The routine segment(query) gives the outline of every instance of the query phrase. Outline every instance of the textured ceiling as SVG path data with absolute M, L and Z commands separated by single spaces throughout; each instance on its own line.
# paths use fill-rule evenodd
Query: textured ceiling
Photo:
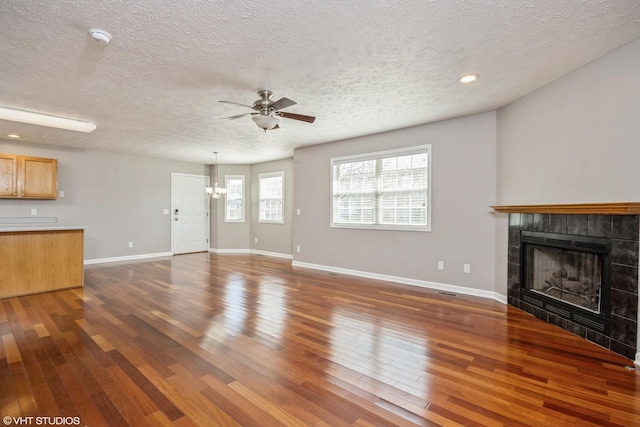
M 91 135 L 0 120 L 0 139 L 13 132 L 22 135 L 22 141 L 124 152 L 203 163 L 213 163 L 213 151 L 218 151 L 220 163 L 253 163 L 290 157 L 296 147 L 387 131 L 496 109 L 633 40 L 640 37 L 640 0 L 561 0 L 378 0 L 360 1 L 120 0 L 1 0 L 0 15 L 0 106 L 32 110 L 96 122 L 98 128 Z M 219 119 L 250 111 L 245 107 L 217 102 L 222 99 L 252 105 L 259 89 L 271 89 L 275 99 L 285 96 L 299 103 L 285 111 L 318 117 L 314 124 L 281 118 L 280 129 L 263 133 L 248 116 L 232 121 Z M 90 28 L 100 28 L 114 35 L 110 45 L 100 45 L 87 34 Z M 478 82 L 461 85 L 457 78 L 468 72 L 480 74 Z

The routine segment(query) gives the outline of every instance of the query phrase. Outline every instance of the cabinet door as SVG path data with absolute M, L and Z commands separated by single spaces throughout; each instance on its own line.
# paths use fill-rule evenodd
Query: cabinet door
M 57 159 L 33 157 L 20 157 L 20 186 L 19 190 L 21 197 L 27 198 L 48 199 L 55 199 L 57 195 Z
M 8 154 L 0 154 L 0 197 L 17 197 L 17 173 L 18 165 L 17 156 Z

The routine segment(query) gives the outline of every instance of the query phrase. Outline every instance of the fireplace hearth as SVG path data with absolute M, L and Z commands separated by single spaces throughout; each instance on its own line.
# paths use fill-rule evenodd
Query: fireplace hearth
M 603 214 L 567 214 L 509 213 L 508 262 L 508 303 L 535 316 L 633 360 L 637 350 L 638 304 L 638 271 L 640 228 L 640 215 L 632 214 L 617 215 Z

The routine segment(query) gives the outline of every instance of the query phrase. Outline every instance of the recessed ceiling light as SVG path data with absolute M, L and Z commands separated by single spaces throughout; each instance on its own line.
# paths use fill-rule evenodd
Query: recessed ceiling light
M 460 78 L 460 82 L 463 83 L 469 83 L 474 81 L 480 76 L 477 74 L 466 74 Z
M 10 138 L 16 138 L 14 139 L 20 138 L 20 135 L 14 134 L 8 134 L 7 136 Z

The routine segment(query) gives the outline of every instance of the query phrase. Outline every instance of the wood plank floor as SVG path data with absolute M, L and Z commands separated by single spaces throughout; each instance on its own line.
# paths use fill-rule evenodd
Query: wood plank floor
M 496 301 L 466 296 L 451 297 L 431 290 L 292 267 L 289 260 L 253 255 L 220 255 L 201 253 L 159 259 L 86 266 L 86 288 L 0 300 L 0 412 L 6 424 L 16 425 L 24 417 L 52 417 L 72 417 L 66 425 L 107 426 L 408 426 L 412 425 L 473 426 L 640 426 L 640 381 L 638 373 L 625 367 L 633 362 Z

